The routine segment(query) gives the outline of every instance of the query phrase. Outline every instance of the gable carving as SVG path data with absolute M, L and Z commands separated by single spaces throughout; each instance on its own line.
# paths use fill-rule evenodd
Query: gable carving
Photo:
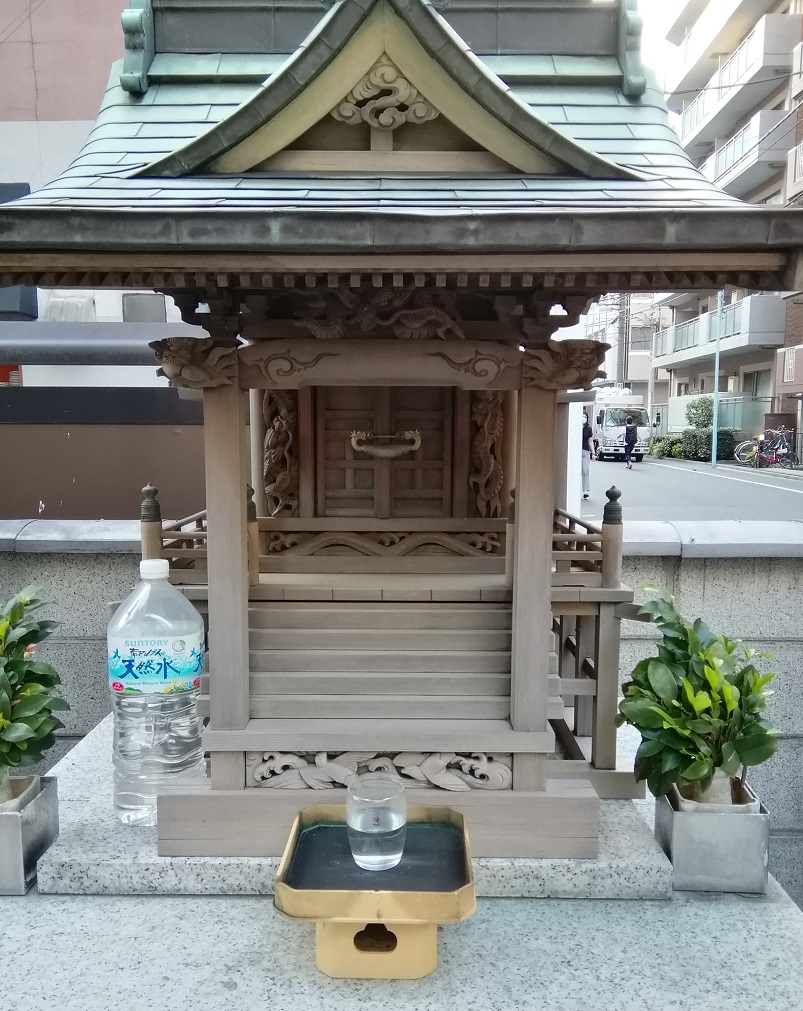
M 439 113 L 401 73 L 384 54 L 360 81 L 330 113 L 336 120 L 351 125 L 365 123 L 377 129 L 391 131 L 405 123 L 420 124 L 438 117 Z

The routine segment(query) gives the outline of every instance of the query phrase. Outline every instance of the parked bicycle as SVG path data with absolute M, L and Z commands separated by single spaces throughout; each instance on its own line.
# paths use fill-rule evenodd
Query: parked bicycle
M 753 439 L 744 441 L 735 447 L 734 457 L 740 464 L 757 468 L 777 465 L 785 468 L 797 466 L 797 457 L 793 449 L 791 440 L 792 432 L 784 426 L 777 429 L 768 429 Z

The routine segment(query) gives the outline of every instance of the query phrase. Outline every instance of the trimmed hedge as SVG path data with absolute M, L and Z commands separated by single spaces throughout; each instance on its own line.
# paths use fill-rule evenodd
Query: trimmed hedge
M 666 457 L 699 461 L 709 461 L 711 457 L 713 428 L 687 429 L 681 434 L 674 433 L 663 437 L 652 439 L 649 454 L 658 459 Z M 717 460 L 727 460 L 733 458 L 736 442 L 736 429 L 720 429 L 718 435 Z
M 710 461 L 712 453 L 712 445 L 713 429 L 709 428 L 687 429 L 682 433 L 682 444 L 683 458 L 690 460 Z M 736 443 L 736 429 L 719 429 L 717 444 L 717 460 L 733 460 Z

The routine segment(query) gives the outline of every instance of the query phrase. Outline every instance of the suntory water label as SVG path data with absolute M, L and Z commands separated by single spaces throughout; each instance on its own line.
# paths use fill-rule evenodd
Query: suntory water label
M 167 693 L 187 691 L 199 687 L 204 661 L 204 639 L 202 634 L 195 633 L 178 637 L 138 638 L 111 636 L 108 640 L 108 667 L 111 690 L 117 693 Z

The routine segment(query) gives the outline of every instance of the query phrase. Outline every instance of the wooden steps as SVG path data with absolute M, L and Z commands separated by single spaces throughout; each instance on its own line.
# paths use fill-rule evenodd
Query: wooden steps
M 415 648 L 415 643 L 411 641 L 409 649 L 330 649 L 326 648 L 261 650 L 249 652 L 249 665 L 251 672 L 264 672 L 324 670 L 349 672 L 360 671 L 369 676 L 377 672 L 396 672 L 429 674 L 443 671 L 464 672 L 487 672 L 510 673 L 510 653 L 506 651 L 454 650 L 433 651 Z M 316 630 L 310 629 L 308 635 L 310 643 L 316 638 Z
M 336 606 L 329 602 L 316 601 L 302 602 L 252 602 L 249 609 L 249 625 L 252 630 L 274 628 L 308 630 L 311 626 L 321 629 L 357 628 L 368 623 L 369 628 L 429 630 L 460 629 L 511 630 L 511 608 L 502 604 L 467 603 L 458 605 L 442 603 L 392 605 L 372 601 L 360 602 L 338 602 Z
M 250 717 L 254 720 L 332 719 L 373 720 L 506 720 L 510 717 L 511 608 L 502 603 L 417 602 L 251 601 L 249 608 Z M 548 719 L 561 720 L 564 714 L 557 671 L 558 658 L 553 652 L 548 659 L 549 686 Z M 201 715 L 209 715 L 209 675 L 202 679 Z
M 509 631 L 488 629 L 397 629 L 393 627 L 363 628 L 349 627 L 331 628 L 318 626 L 312 614 L 307 628 L 288 629 L 284 627 L 249 629 L 249 646 L 252 651 L 273 652 L 293 651 L 297 653 L 312 652 L 322 650 L 338 652 L 423 652 L 439 653 L 444 651 L 466 653 L 498 652 L 509 656 L 512 635 Z M 252 661 L 251 669 L 269 669 L 255 667 Z
M 554 734 L 551 728 L 543 731 L 514 731 L 508 720 L 499 719 L 471 720 L 464 719 L 436 720 L 421 719 L 421 713 L 415 719 L 369 719 L 355 727 L 355 719 L 305 718 L 251 718 L 242 730 L 207 729 L 204 735 L 204 748 L 210 751 L 336 751 L 355 750 L 359 739 L 359 750 L 383 752 L 394 750 L 521 753 L 544 753 L 554 751 Z

